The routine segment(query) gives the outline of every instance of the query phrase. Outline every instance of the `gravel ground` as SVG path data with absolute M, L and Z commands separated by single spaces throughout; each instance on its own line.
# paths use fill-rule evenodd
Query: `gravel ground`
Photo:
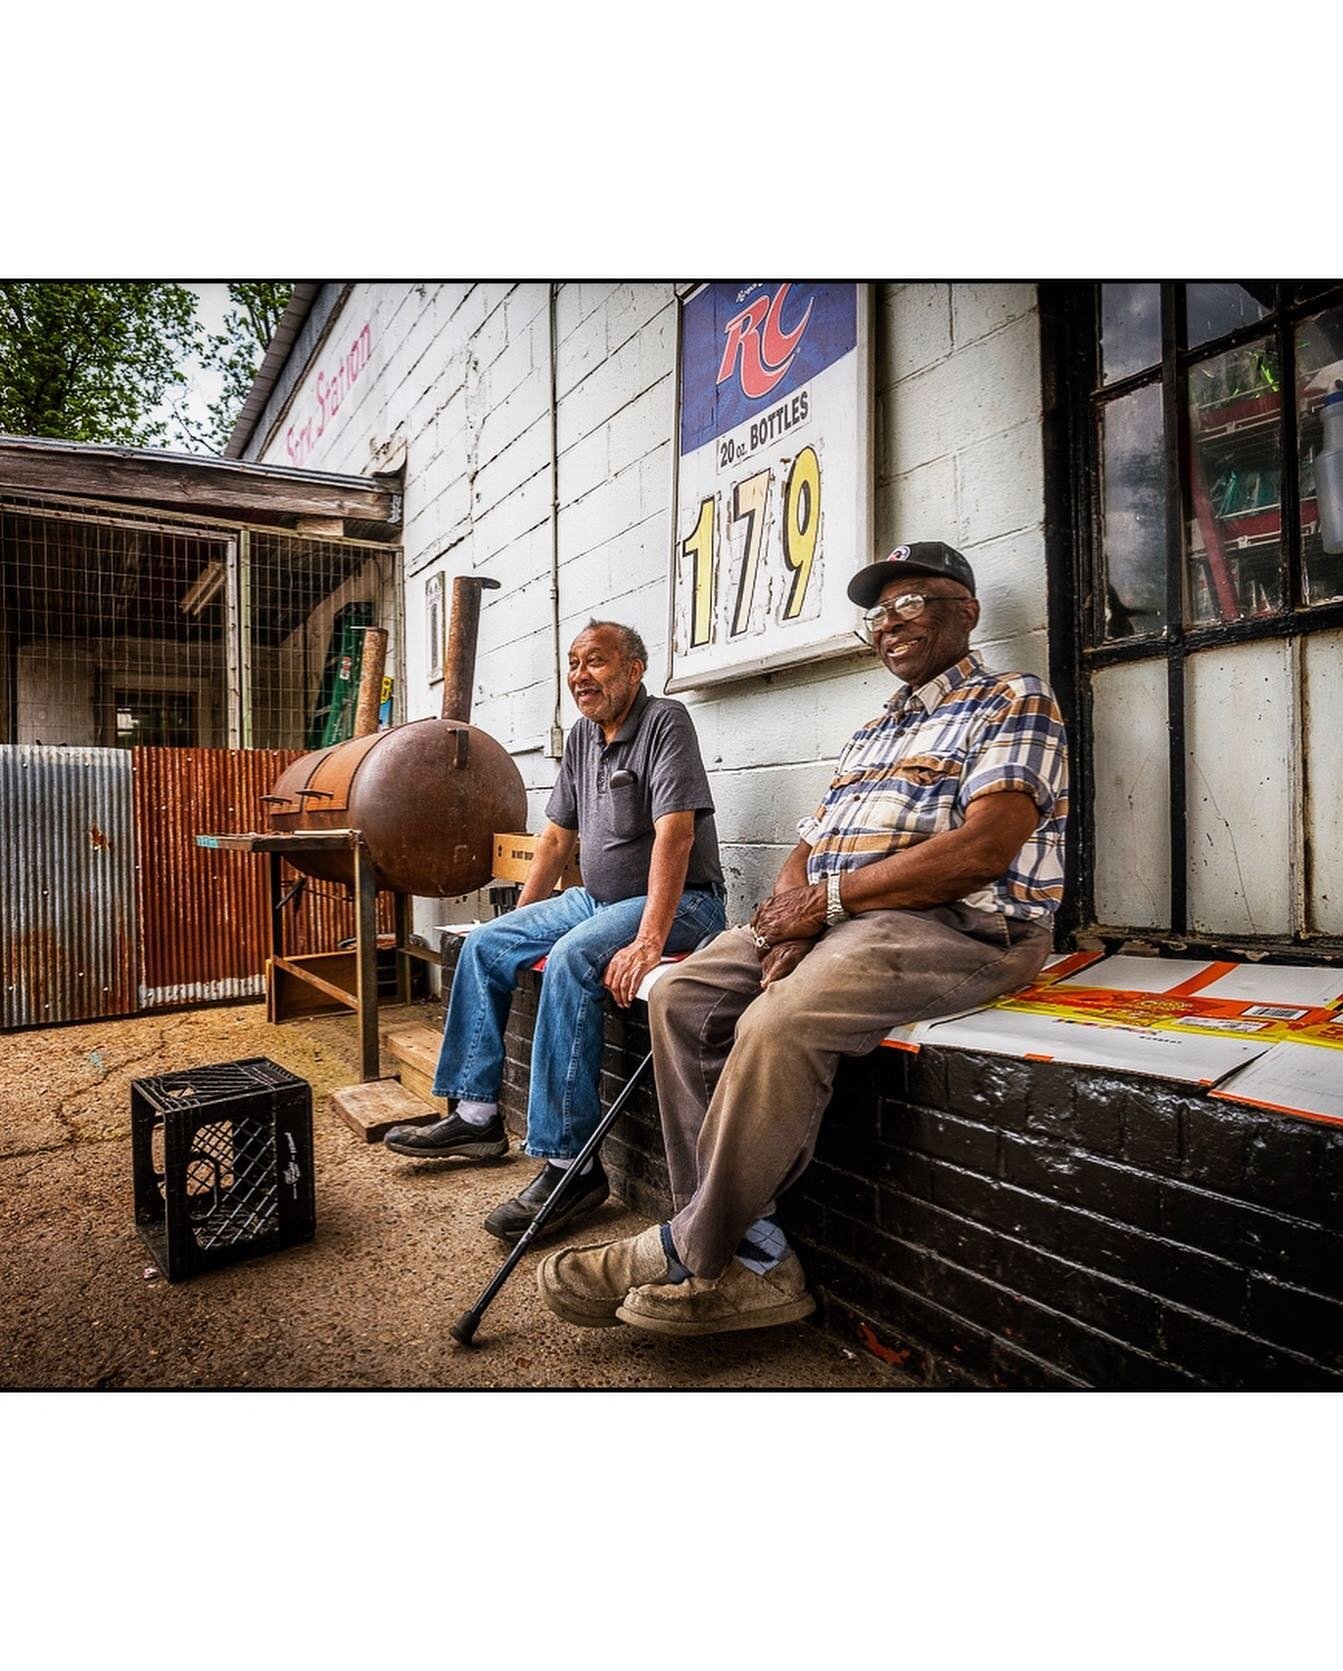
M 685 1343 L 625 1329 L 578 1330 L 551 1315 L 537 1293 L 533 1272 L 545 1250 L 527 1256 L 492 1306 L 472 1351 L 457 1347 L 446 1330 L 497 1267 L 503 1249 L 478 1228 L 485 1213 L 528 1180 L 536 1164 L 516 1151 L 493 1165 L 410 1162 L 360 1140 L 332 1113 L 326 1096 L 357 1076 L 353 1018 L 337 1017 L 274 1028 L 260 1004 L 182 1012 L 0 1036 L 0 1387 L 14 1388 L 688 1388 L 893 1389 L 902 1383 L 805 1323 Z M 317 1240 L 171 1286 L 160 1276 L 133 1225 L 128 1086 L 131 1078 L 258 1055 L 269 1056 L 313 1085 L 317 1205 Z M 633 1234 L 647 1222 L 613 1202 L 574 1239 Z M 438 1018 L 432 1011 L 383 1012 L 383 1023 Z

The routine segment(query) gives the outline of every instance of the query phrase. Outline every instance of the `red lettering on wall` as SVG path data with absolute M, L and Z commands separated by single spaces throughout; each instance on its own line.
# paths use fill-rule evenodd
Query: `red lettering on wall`
M 312 385 L 313 401 L 285 430 L 285 450 L 291 464 L 298 468 L 307 462 L 314 448 L 356 383 L 365 372 L 372 358 L 371 324 L 365 323 L 336 359 L 320 368 Z

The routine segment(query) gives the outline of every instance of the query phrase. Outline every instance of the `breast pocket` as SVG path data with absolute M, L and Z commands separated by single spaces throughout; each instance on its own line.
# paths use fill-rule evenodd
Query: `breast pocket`
M 908 757 L 883 769 L 879 795 L 880 815 L 878 821 L 882 826 L 926 836 L 946 827 L 964 769 L 964 762 L 955 756 L 935 756 L 925 754 Z
M 611 805 L 611 825 L 614 836 L 621 839 L 631 839 L 645 833 L 650 826 L 641 785 L 636 781 L 625 784 L 612 785 L 609 790 Z

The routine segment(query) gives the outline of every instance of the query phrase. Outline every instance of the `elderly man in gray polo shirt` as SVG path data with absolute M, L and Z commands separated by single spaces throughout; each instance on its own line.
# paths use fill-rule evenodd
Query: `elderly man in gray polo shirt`
M 521 1236 L 600 1120 L 599 1078 L 605 990 L 624 1007 L 665 952 L 684 952 L 725 926 L 723 881 L 708 784 L 689 712 L 677 701 L 650 696 L 642 684 L 648 654 L 639 633 L 621 624 L 593 620 L 574 641 L 569 653 L 568 686 L 582 716 L 570 731 L 532 866 L 516 910 L 468 934 L 455 972 L 433 1090 L 457 1103 L 452 1115 L 427 1127 L 395 1127 L 384 1139 L 389 1150 L 418 1159 L 460 1156 L 481 1160 L 505 1155 L 509 1146 L 498 1107 L 504 1057 L 503 1034 L 515 979 L 541 956 L 547 957 L 533 1042 L 526 1152 L 545 1162 L 530 1184 L 486 1218 L 485 1229 L 508 1242 Z M 569 1202 L 549 1223 L 571 1225 L 597 1211 L 610 1192 L 601 1163 L 595 1156 Z M 552 893 L 579 839 L 582 886 Z

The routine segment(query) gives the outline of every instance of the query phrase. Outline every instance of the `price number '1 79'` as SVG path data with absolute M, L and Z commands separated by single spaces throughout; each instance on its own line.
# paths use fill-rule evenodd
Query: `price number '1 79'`
M 820 522 L 821 476 L 818 456 L 811 446 L 802 449 L 791 464 L 783 485 L 782 560 L 789 577 L 779 620 L 787 622 L 798 618 L 804 607 L 816 550 Z M 735 600 L 732 605 L 729 637 L 736 637 L 748 630 L 762 556 L 767 507 L 774 475 L 768 468 L 734 485 L 730 497 L 730 523 L 745 524 L 744 548 Z M 689 648 L 697 648 L 711 642 L 718 575 L 718 498 L 713 494 L 702 500 L 695 525 L 680 551 L 690 563 L 691 600 Z

